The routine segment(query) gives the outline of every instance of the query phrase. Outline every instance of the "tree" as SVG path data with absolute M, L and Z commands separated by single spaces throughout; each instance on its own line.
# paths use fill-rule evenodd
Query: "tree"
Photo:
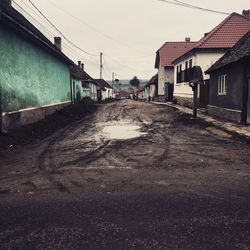
M 138 88 L 140 84 L 140 80 L 135 76 L 134 75 L 133 79 L 131 79 L 129 83 L 130 83 L 131 86 L 136 87 Z

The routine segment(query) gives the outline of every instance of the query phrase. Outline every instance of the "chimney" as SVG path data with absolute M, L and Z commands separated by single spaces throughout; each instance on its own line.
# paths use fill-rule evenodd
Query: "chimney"
M 84 64 L 82 62 L 81 67 L 81 69 L 84 70 Z
M 12 2 L 11 0 L 0 0 L 0 8 L 2 8 L 6 7 L 11 6 Z
M 60 51 L 62 51 L 62 48 L 61 37 L 54 37 L 54 44 L 56 48 Z
M 185 42 L 190 42 L 191 41 L 190 37 L 186 37 L 185 40 Z
M 243 16 L 249 19 L 250 19 L 250 10 L 243 10 L 242 13 Z
M 81 61 L 78 61 L 78 65 L 81 69 Z

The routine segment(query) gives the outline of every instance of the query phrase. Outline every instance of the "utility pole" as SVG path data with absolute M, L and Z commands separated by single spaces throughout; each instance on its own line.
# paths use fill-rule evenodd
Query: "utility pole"
M 104 53 L 100 52 L 100 79 L 102 79 L 102 75 L 103 65 L 103 54 Z

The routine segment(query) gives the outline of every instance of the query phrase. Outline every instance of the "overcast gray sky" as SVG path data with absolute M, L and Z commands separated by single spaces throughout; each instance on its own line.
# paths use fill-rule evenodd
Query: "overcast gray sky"
M 198 40 L 202 37 L 204 33 L 209 31 L 224 19 L 226 15 L 212 13 L 183 7 L 170 4 L 157 0 L 45 0 L 32 0 L 35 5 L 39 8 L 68 39 L 76 44 L 83 50 L 93 55 L 89 55 L 79 50 L 67 42 L 63 38 L 63 52 L 76 62 L 81 59 L 85 64 L 85 70 L 95 78 L 99 78 L 99 53 L 104 52 L 104 78 L 108 80 L 111 79 L 112 72 L 116 72 L 116 78 L 123 79 L 131 79 L 135 74 L 140 79 L 147 79 L 157 72 L 154 68 L 155 53 L 162 44 L 166 41 L 184 41 L 185 37 L 191 37 L 192 41 Z M 241 13 L 243 9 L 250 9 L 250 4 L 249 0 L 183 0 L 183 2 L 207 8 L 225 12 L 236 12 Z M 39 16 L 28 0 L 14 0 L 13 6 L 22 12 L 50 39 L 55 35 L 61 36 L 57 32 L 48 25 L 44 19 Z M 17 6 L 16 3 L 24 9 L 26 13 Z M 29 15 L 34 16 L 35 20 Z

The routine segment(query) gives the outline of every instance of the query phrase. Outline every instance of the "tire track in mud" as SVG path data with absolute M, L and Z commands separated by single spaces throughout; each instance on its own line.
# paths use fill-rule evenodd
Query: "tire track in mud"
M 72 186 L 80 187 L 81 183 L 74 181 L 71 177 L 72 171 L 79 171 L 83 174 L 88 169 L 99 172 L 102 169 L 137 168 L 139 169 L 152 167 L 157 168 L 161 167 L 161 162 L 167 157 L 169 145 L 169 140 L 162 130 L 160 123 L 154 123 L 150 115 L 144 109 L 146 104 L 139 104 L 136 102 L 119 102 L 103 105 L 96 113 L 77 122 L 60 131 L 49 140 L 44 147 L 38 157 L 35 165 L 39 172 L 35 175 L 32 173 L 26 177 L 25 185 L 32 191 L 41 188 L 40 183 L 45 183 L 43 188 L 52 189 L 56 188 L 59 192 L 69 192 Z M 144 131 L 148 133 L 146 136 L 127 140 L 115 140 L 101 139 L 96 142 L 95 135 L 99 133 L 101 129 L 98 124 L 103 124 L 124 119 L 129 120 L 134 123 L 139 123 Z

